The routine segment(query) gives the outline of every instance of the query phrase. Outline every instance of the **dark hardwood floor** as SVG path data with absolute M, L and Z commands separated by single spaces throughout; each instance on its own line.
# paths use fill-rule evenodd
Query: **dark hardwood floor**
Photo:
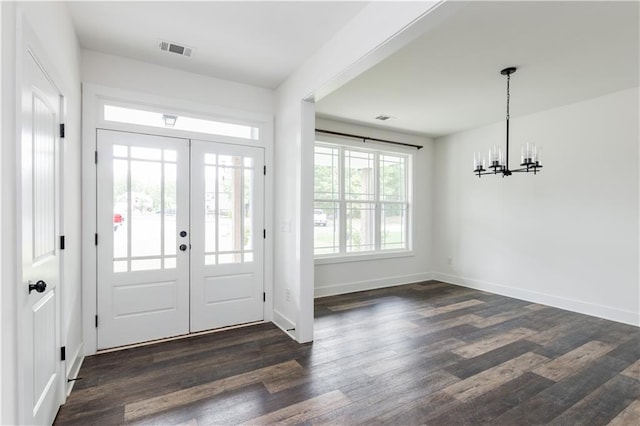
M 273 325 L 265 324 L 94 356 L 86 358 L 74 389 L 59 413 L 55 424 L 186 424 L 191 425 L 244 424 L 331 424 L 450 425 L 469 424 L 515 425 L 536 424 L 569 425 L 640 425 L 640 328 L 451 285 L 432 281 L 422 283 L 324 298 L 316 300 L 315 342 L 299 345 Z

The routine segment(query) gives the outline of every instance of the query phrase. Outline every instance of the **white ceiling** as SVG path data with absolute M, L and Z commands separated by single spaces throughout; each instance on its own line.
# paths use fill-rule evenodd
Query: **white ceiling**
M 503 120 L 506 106 L 506 78 L 498 73 L 502 68 L 513 65 L 519 67 L 511 79 L 511 114 L 516 116 L 548 109 L 639 85 L 640 35 L 638 2 L 589 1 L 585 2 L 483 2 L 477 1 L 463 7 L 438 27 L 318 102 L 317 109 L 318 115 L 432 136 L 439 136 Z M 398 118 L 383 122 L 373 119 L 382 113 Z
M 85 48 L 224 79 L 274 89 L 312 54 L 316 51 L 365 6 L 367 2 L 277 2 L 265 1 L 247 2 L 243 1 L 177 2 L 112 2 L 69 2 L 68 6 L 81 46 Z M 187 45 L 197 49 L 191 58 L 160 51 L 157 46 L 160 39 Z
M 499 74 L 500 69 L 513 65 L 519 69 L 512 77 L 512 116 L 533 113 L 639 85 L 640 26 L 638 2 L 589 1 L 473 1 L 463 7 L 457 2 L 446 2 L 438 11 L 454 10 L 453 14 L 429 32 L 317 103 L 317 115 L 435 137 L 503 120 L 505 112 L 505 78 Z M 141 2 L 69 2 L 68 6 L 82 47 L 192 72 L 267 88 L 275 88 L 365 6 L 366 2 L 315 1 L 255 2 L 234 1 L 182 2 L 145 1 Z M 193 57 L 188 58 L 160 51 L 156 46 L 160 39 L 181 43 L 196 48 Z M 383 122 L 373 119 L 382 113 L 397 118 Z

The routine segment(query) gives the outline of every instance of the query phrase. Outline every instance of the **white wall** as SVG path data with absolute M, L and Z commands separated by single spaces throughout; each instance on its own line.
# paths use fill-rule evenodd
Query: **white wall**
M 74 362 L 73 356 L 77 354 L 81 345 L 80 298 L 80 108 L 79 45 L 65 4 L 52 2 L 30 3 L 2 2 L 2 93 L 2 192 L 0 213 L 3 239 L 0 260 L 2 264 L 2 286 L 0 290 L 2 309 L 2 362 L 1 366 L 2 414 L 0 424 L 17 424 L 17 346 L 16 283 L 20 281 L 20 272 L 17 268 L 18 261 L 15 251 L 17 241 L 15 209 L 16 203 L 16 119 L 15 114 L 16 90 L 15 86 L 16 76 L 16 10 L 20 9 L 39 39 L 41 45 L 48 53 L 48 60 L 54 69 L 49 71 L 58 77 L 57 83 L 66 95 L 66 132 L 63 157 L 64 164 L 63 181 L 64 192 L 62 202 L 64 211 L 63 226 L 67 241 L 67 248 L 64 253 L 64 278 L 62 290 L 62 344 L 67 346 L 67 369 L 69 370 Z
M 274 92 L 270 90 L 164 67 L 117 56 L 110 55 L 84 49 L 82 53 L 81 75 L 83 83 L 88 83 L 171 98 L 186 100 L 206 105 L 213 105 L 245 111 L 273 114 L 274 108 Z
M 433 197 L 433 140 L 426 137 L 368 127 L 319 118 L 316 121 L 316 127 L 321 129 L 362 135 L 423 146 L 423 149 L 403 148 L 403 152 L 413 154 L 413 202 L 411 206 L 413 222 L 413 255 L 409 257 L 330 263 L 323 263 L 328 260 L 317 261 L 315 267 L 315 296 L 317 297 L 427 280 L 431 278 L 431 261 L 432 223 L 433 219 L 431 202 Z M 394 149 L 393 145 L 368 143 L 364 147 L 378 147 L 382 149 Z
M 328 42 L 312 56 L 276 90 L 276 112 L 274 161 L 276 165 L 275 235 L 274 250 L 275 255 L 274 274 L 274 322 L 284 329 L 295 328 L 292 334 L 300 343 L 313 340 L 313 306 L 314 284 L 313 239 L 313 171 L 314 114 L 313 96 L 322 96 L 369 68 L 426 31 L 442 18 L 429 13 L 436 9 L 437 1 L 419 2 L 371 2 Z
M 484 176 L 480 179 L 471 173 L 473 151 L 486 151 L 492 144 L 504 144 L 504 122 L 436 139 L 435 145 L 434 253 L 433 262 L 436 279 L 628 323 L 640 325 L 639 246 L 639 104 L 639 90 L 635 88 L 511 120 L 512 163 L 519 155 L 521 142 L 529 141 L 544 147 L 544 168 L 539 175 L 516 174 L 507 178 Z

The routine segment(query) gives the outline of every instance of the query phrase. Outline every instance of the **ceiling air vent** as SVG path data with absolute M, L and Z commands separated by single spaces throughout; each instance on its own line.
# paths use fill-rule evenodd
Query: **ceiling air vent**
M 384 121 L 395 118 L 396 117 L 385 115 L 380 115 L 374 118 L 377 120 Z
M 194 50 L 194 48 L 166 41 L 160 41 L 159 46 L 160 50 L 177 54 L 183 56 L 190 57 Z

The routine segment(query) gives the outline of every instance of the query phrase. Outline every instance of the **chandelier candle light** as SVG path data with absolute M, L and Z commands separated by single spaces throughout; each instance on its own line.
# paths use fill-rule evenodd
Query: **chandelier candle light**
M 510 117 L 509 113 L 510 95 L 510 76 L 516 71 L 516 67 L 509 67 L 501 70 L 501 74 L 507 76 L 507 98 L 506 121 L 506 152 L 503 153 L 502 149 L 494 146 L 489 150 L 489 165 L 487 170 L 485 160 L 480 152 L 474 153 L 474 172 L 478 177 L 489 174 L 502 174 L 503 177 L 512 175 L 515 172 L 523 172 L 527 173 L 532 172 L 535 174 L 542 168 L 541 153 L 541 149 L 533 144 L 527 143 L 522 146 L 520 168 L 513 170 L 509 169 L 509 121 Z

